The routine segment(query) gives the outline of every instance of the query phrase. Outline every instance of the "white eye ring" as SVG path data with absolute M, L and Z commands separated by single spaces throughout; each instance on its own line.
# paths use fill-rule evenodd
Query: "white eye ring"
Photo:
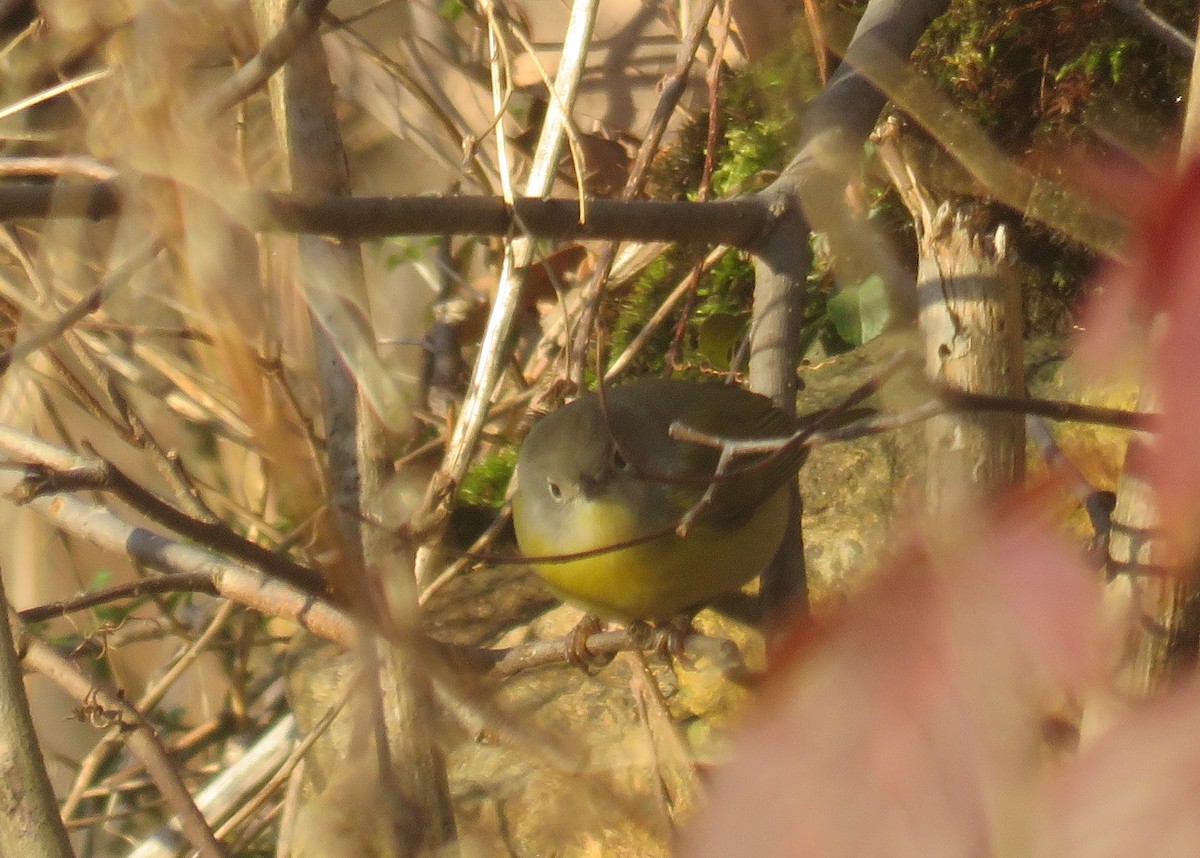
M 555 501 L 561 501 L 563 496 L 561 488 L 557 483 L 549 479 L 547 481 L 548 488 L 551 496 Z

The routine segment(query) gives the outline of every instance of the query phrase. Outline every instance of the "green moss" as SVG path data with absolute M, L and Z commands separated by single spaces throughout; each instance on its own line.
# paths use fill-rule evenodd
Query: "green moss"
M 1081 0 L 1071 3 L 998 4 L 987 0 L 957 0 L 928 31 L 913 60 L 916 73 L 936 82 L 941 92 L 985 130 L 991 140 L 1015 159 L 1053 183 L 1077 184 L 1077 180 L 1061 174 L 1067 153 L 1116 144 L 1137 158 L 1156 159 L 1177 133 L 1190 64 L 1140 29 L 1124 14 L 1104 0 Z M 1080 289 L 1094 266 L 1093 253 L 1044 226 L 1022 220 L 1023 212 L 1000 212 L 1013 227 L 1010 237 L 1026 269 L 1023 277 L 1027 330 L 1051 334 L 1068 330 Z M 1194 2 L 1162 0 L 1153 10 L 1187 34 L 1195 31 L 1196 9 Z M 934 195 L 944 199 L 952 193 L 932 180 Z
M 459 500 L 462 505 L 498 509 L 503 505 L 507 487 L 515 467 L 517 451 L 507 447 L 485 458 L 470 468 L 464 478 L 459 491 Z
M 811 54 L 796 46 L 769 60 L 723 76 L 718 100 L 717 131 L 718 146 L 713 158 L 712 196 L 718 198 L 752 193 L 766 186 L 786 163 L 797 138 L 801 101 L 817 89 Z M 752 263 L 744 253 L 730 250 L 700 280 L 688 312 L 680 356 L 687 369 L 722 369 L 729 359 L 724 353 L 728 338 L 740 340 L 748 327 L 753 285 Z M 668 295 L 686 277 L 702 250 L 695 247 L 673 247 L 652 263 L 625 293 L 615 296 L 604 310 L 604 320 L 611 335 L 611 354 L 621 354 Z M 677 141 L 652 167 L 651 186 L 657 198 L 696 199 L 703 176 L 710 115 L 704 110 L 680 130 Z M 629 374 L 661 374 L 684 310 L 684 302 L 647 343 Z
M 959 110 L 971 117 L 1001 149 L 1054 182 L 1066 151 L 1095 142 L 1097 129 L 1109 138 L 1124 139 L 1136 155 L 1154 154 L 1176 133 L 1189 66 L 1103 0 L 1056 3 L 999 4 L 986 0 L 956 0 L 925 36 L 913 60 L 914 72 L 935 84 Z M 793 44 L 778 56 L 723 76 L 715 124 L 719 146 L 713 157 L 712 193 L 716 198 L 751 193 L 766 185 L 793 152 L 805 101 L 818 90 L 803 23 Z M 1039 224 L 1022 222 L 1023 212 L 998 212 L 1013 227 L 1010 236 L 1025 268 L 1027 327 L 1034 333 L 1068 330 L 1080 288 L 1095 265 L 1091 251 Z M 686 320 L 681 355 L 686 370 L 720 369 L 729 339 L 738 337 L 737 320 L 748 320 L 753 284 L 751 263 L 743 254 L 730 252 L 700 282 Z M 614 355 L 623 350 L 694 264 L 701 248 L 669 248 L 625 293 L 614 295 L 602 311 Z M 655 197 L 694 200 L 703 174 L 710 116 L 702 109 L 656 162 L 650 178 Z M 917 263 L 911 219 L 887 180 L 875 174 L 866 180 L 869 219 L 914 271 Z M 823 352 L 848 347 L 828 319 L 827 302 L 837 286 L 817 252 L 802 327 Z M 682 305 L 658 330 L 629 372 L 633 374 L 661 373 L 683 313 Z M 931 144 L 929 179 L 935 198 L 946 198 L 974 185 L 949 156 Z M 1162 0 L 1154 10 L 1184 32 L 1195 31 L 1196 8 L 1184 0 Z M 829 0 L 834 15 L 858 16 L 864 0 Z
M 799 34 L 792 48 L 746 68 L 724 74 L 720 86 L 716 125 L 718 145 L 713 160 L 712 190 L 714 196 L 720 197 L 753 192 L 766 185 L 775 172 L 784 166 L 798 136 L 798 120 L 804 104 L 818 89 L 812 56 L 804 47 L 804 40 Z M 654 165 L 651 182 L 657 196 L 676 199 L 695 198 L 702 178 L 709 130 L 709 112 L 704 110 L 680 130 L 677 143 L 665 152 Z
M 1165 130 L 1176 125 L 1190 65 L 1131 23 L 1128 17 L 1103 0 L 1062 3 L 1013 5 L 981 0 L 959 0 L 931 27 L 915 57 L 917 70 L 936 79 L 949 97 L 984 126 L 998 143 L 1017 153 L 1042 144 L 1078 139 L 1098 106 L 1116 103 Z M 1195 32 L 1196 5 L 1174 1 L 1157 4 L 1155 10 L 1186 32 Z

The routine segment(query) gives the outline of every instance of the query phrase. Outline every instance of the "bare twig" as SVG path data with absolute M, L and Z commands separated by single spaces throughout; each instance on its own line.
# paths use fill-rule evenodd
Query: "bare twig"
M 0 157 L 0 177 L 41 175 L 58 177 L 77 176 L 98 181 L 110 181 L 118 178 L 118 170 L 94 158 L 77 155 L 45 156 L 31 156 Z
M 190 667 L 223 627 L 232 613 L 234 605 L 231 601 L 220 606 L 202 634 L 188 645 L 167 671 L 157 678 L 142 694 L 134 707 L 140 712 L 151 712 L 159 703 L 178 678 Z M 82 761 L 71 789 L 64 801 L 61 812 L 64 819 L 69 819 L 73 816 L 86 792 L 86 788 L 119 747 L 123 732 L 119 725 L 107 732 Z
M 375 47 L 352 29 L 345 28 L 321 37 L 329 59 L 331 74 L 343 95 L 358 104 L 398 137 L 411 141 L 454 175 L 465 168 L 460 154 L 466 150 L 467 122 L 443 92 L 435 92 L 399 63 Z M 405 117 L 403 93 L 411 93 L 437 122 L 450 144 L 441 147 L 431 134 Z M 473 150 L 464 165 L 481 191 L 489 192 L 492 185 L 478 152 Z M 325 19 L 339 27 L 345 22 L 326 12 Z M 406 41 L 399 46 L 406 51 L 410 48 Z
M 804 0 L 804 13 L 816 61 L 818 77 L 823 86 L 828 82 L 830 66 L 830 54 L 821 16 L 822 11 L 816 0 Z
M 124 699 L 123 693 L 106 688 L 37 638 L 28 636 L 24 640 L 24 664 L 45 676 L 81 703 L 89 717 L 121 726 L 129 747 L 141 760 L 163 796 L 179 816 L 183 832 L 192 846 L 205 858 L 224 858 L 225 852 L 197 808 L 155 731 L 137 710 Z
M 320 24 L 321 16 L 331 0 L 298 0 L 288 14 L 282 26 L 272 37 L 265 41 L 255 56 L 210 93 L 201 110 L 203 116 L 214 117 L 250 95 L 262 86 L 288 59 L 300 43 L 315 32 Z
M 41 622 L 125 599 L 136 599 L 152 594 L 183 592 L 199 592 L 217 595 L 217 590 L 213 581 L 213 575 L 205 572 L 192 572 L 146 577 L 136 581 L 97 590 L 20 611 L 19 616 L 26 624 Z
M 544 640 L 519 645 L 511 648 L 483 651 L 476 656 L 490 663 L 492 675 L 505 678 L 527 669 L 554 664 L 564 664 L 570 662 L 569 637 L 559 640 Z M 735 644 L 728 640 L 692 632 L 683 639 L 683 656 L 694 659 L 707 658 L 729 678 L 742 683 L 752 678 Z M 668 630 L 653 628 L 648 636 L 642 628 L 626 628 L 615 631 L 602 631 L 589 635 L 586 639 L 587 652 L 599 656 L 612 656 L 620 652 L 635 651 L 652 651 L 661 649 Z
M 173 541 L 149 530 L 131 525 L 105 509 L 67 495 L 33 500 L 29 504 L 66 532 L 121 556 L 127 556 L 139 566 L 169 575 L 199 573 L 209 575 L 218 594 L 265 614 L 295 621 L 314 634 L 344 646 L 351 646 L 358 636 L 354 621 L 341 611 L 307 593 L 202 548 Z M 10 490 L 16 483 L 16 476 L 0 470 L 0 491 Z
M 527 239 L 516 242 L 507 242 L 500 280 L 459 416 L 455 424 L 440 467 L 440 479 L 433 482 L 427 495 L 425 517 L 435 512 L 444 513 L 449 497 L 446 485 L 457 485 L 465 474 L 486 418 L 490 402 L 502 367 L 507 360 L 506 345 L 518 307 L 526 269 L 533 258 L 533 247 Z M 525 189 L 527 197 L 540 197 L 551 190 L 569 117 L 565 113 L 573 104 L 586 57 L 596 10 L 596 0 L 574 0 L 565 51 L 554 85 L 555 94 L 548 108 Z M 418 585 L 428 585 L 435 576 L 432 566 L 435 555 L 430 547 L 424 545 L 417 553 L 416 570 Z M 506 150 L 502 129 L 498 129 L 498 151 L 502 157 Z M 581 222 L 584 213 L 581 209 L 576 212 L 576 220 Z M 511 199 L 511 187 L 506 185 L 506 199 Z M 525 231 L 518 213 L 518 231 Z
M 93 70 L 45 88 L 15 102 L 0 108 L 0 121 L 6 119 L 23 111 L 61 95 L 110 77 L 112 73 L 110 69 L 102 68 Z
M 486 529 L 468 549 L 466 553 L 446 567 L 437 577 L 421 590 L 417 603 L 423 605 L 446 584 L 470 565 L 477 562 L 475 558 L 485 551 L 506 528 L 511 518 L 511 507 L 507 502 Z
M 245 538 L 222 522 L 209 522 L 186 515 L 134 481 L 109 461 L 97 458 L 84 466 L 66 470 L 57 470 L 38 463 L 19 462 L 24 471 L 23 480 L 7 494 L 15 503 L 24 504 L 38 497 L 85 490 L 110 492 L 153 521 L 212 550 L 251 564 L 308 592 L 322 592 L 325 588 L 319 572 Z
M 173 492 L 176 500 L 187 514 L 204 521 L 215 522 L 219 520 L 203 499 L 181 459 L 171 451 L 164 449 L 142 420 L 138 410 L 131 405 L 109 370 L 96 359 L 95 353 L 80 337 L 68 336 L 65 342 L 82 370 L 90 375 L 98 388 L 107 394 L 111 408 L 101 403 L 92 392 L 92 388 L 76 375 L 75 369 L 52 348 L 48 354 L 72 392 L 86 409 L 131 445 L 147 453 L 152 464 Z M 168 395 L 165 401 L 177 408 L 179 403 L 172 403 L 172 396 Z M 9 450 L 12 456 L 22 455 Z
M 903 412 L 865 417 L 848 424 L 831 428 L 820 428 L 828 422 L 809 426 L 788 437 L 747 441 L 721 438 L 677 424 L 672 427 L 672 437 L 716 449 L 730 448 L 739 456 L 771 454 L 786 446 L 797 443 L 808 447 L 847 441 L 900 428 L 944 414 L 996 411 L 1039 415 L 1054 420 L 1102 425 L 1131 430 L 1148 430 L 1154 428 L 1159 419 L 1157 414 L 1035 398 L 1013 398 L 973 393 L 951 389 L 944 398 L 934 398 Z
M 720 87 L 724 53 L 734 7 L 734 2 L 726 2 L 720 18 L 716 40 L 705 79 L 708 90 L 708 121 L 705 150 L 701 176 L 697 190 L 696 199 L 701 202 L 709 200 L 712 195 L 712 179 L 715 167 L 715 160 L 720 140 Z M 690 284 L 684 295 L 684 303 L 676 323 L 674 336 L 666 356 L 666 367 L 673 369 L 679 366 L 682 351 L 683 341 L 689 321 L 695 308 L 696 295 L 705 260 L 695 259 L 686 280 Z
M 235 763 L 215 778 L 197 794 L 196 804 L 211 824 L 225 823 L 219 830 L 219 836 L 227 837 L 234 827 L 227 821 L 234 813 L 238 816 L 247 809 L 244 798 L 266 781 L 268 785 L 274 784 L 276 775 L 285 767 L 290 773 L 296 755 L 295 718 L 289 714 L 282 718 L 259 738 Z M 177 853 L 178 847 L 172 823 L 154 834 L 129 853 L 129 858 L 169 858 Z
M 718 245 L 696 264 L 663 301 L 620 355 L 612 361 L 603 378 L 606 382 L 615 379 L 632 361 L 651 338 L 681 299 L 693 293 L 700 278 L 722 259 L 729 249 L 726 245 Z
M 302 763 L 304 756 L 312 746 L 326 731 L 344 707 L 355 687 L 354 682 L 348 684 L 304 738 L 297 742 L 294 735 L 289 736 L 291 751 L 283 761 L 276 766 L 274 773 L 255 795 L 246 800 L 240 800 L 242 791 L 234 792 L 216 781 L 203 791 L 201 798 L 209 794 L 216 798 L 220 797 L 233 812 L 217 833 L 223 836 L 245 822 L 269 797 L 289 780 L 293 771 Z M 265 737 L 256 746 L 267 746 L 269 737 Z M 290 732 L 294 734 L 296 728 L 293 723 Z M 261 769 L 273 768 L 264 764 Z
M 1057 421 L 1087 423 L 1134 430 L 1153 430 L 1160 421 L 1160 416 L 1156 414 L 1031 397 L 1011 397 L 967 391 L 943 385 L 937 385 L 934 389 L 935 394 L 944 404 L 947 410 L 962 411 L 994 411 L 1037 415 Z
M 657 152 L 669 120 L 686 88 L 691 67 L 716 5 L 716 0 L 705 0 L 698 12 L 690 30 L 678 49 L 674 68 L 664 77 L 659 89 L 659 98 L 622 193 L 622 201 L 628 203 L 640 195 L 644 186 L 651 161 Z M 592 329 L 607 280 L 616 256 L 618 244 L 613 241 L 601 248 L 593 274 L 583 291 L 583 305 L 569 355 L 569 369 L 572 380 L 578 383 L 582 381 L 587 350 L 593 333 Z M 703 240 L 736 245 L 736 243 L 710 237 Z M 589 223 L 593 223 L 596 201 L 589 210 Z M 627 239 L 631 237 L 625 234 L 613 238 Z

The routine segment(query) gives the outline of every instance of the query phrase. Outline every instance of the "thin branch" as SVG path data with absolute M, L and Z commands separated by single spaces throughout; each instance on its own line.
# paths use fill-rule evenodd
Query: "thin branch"
M 109 689 L 86 674 L 44 642 L 32 636 L 25 636 L 23 662 L 27 668 L 39 672 L 83 704 L 83 714 L 95 720 L 100 719 L 122 727 L 129 747 L 141 760 L 163 796 L 180 818 L 183 832 L 192 846 L 205 858 L 223 858 L 226 854 L 196 806 L 155 731 L 138 711 L 124 699 L 123 693 Z
M 129 524 L 105 508 L 87 503 L 71 495 L 35 499 L 29 503 L 62 530 L 108 551 L 128 557 L 137 565 L 169 575 L 199 573 L 209 575 L 217 594 L 262 613 L 293 621 L 314 634 L 345 647 L 352 646 L 358 635 L 355 623 L 348 615 L 310 594 L 202 548 L 174 541 L 154 532 Z M 20 479 L 14 475 L 0 470 L 0 492 L 11 490 Z
M 42 103 L 50 100 L 60 95 L 91 84 L 109 77 L 112 73 L 111 69 L 101 68 L 77 76 L 40 90 L 22 99 L 0 108 L 0 121 Z
M 275 34 L 263 44 L 255 56 L 210 93 L 201 110 L 201 114 L 208 117 L 215 117 L 255 92 L 284 64 L 302 41 L 317 31 L 322 15 L 331 0 L 299 0 L 290 11 L 283 24 Z
M 533 244 L 527 239 L 507 241 L 497 290 L 461 408 L 440 464 L 440 479 L 431 482 L 422 519 L 436 510 L 444 514 L 449 498 L 442 480 L 457 486 L 465 474 L 485 422 L 496 384 L 507 358 L 507 341 L 520 304 L 527 269 L 534 257 Z M 538 198 L 550 192 L 558 166 L 562 146 L 585 63 L 597 7 L 597 0 L 575 0 L 572 6 L 568 36 L 525 189 L 526 198 Z M 436 576 L 433 569 L 435 555 L 430 546 L 421 546 L 416 555 L 416 580 L 420 586 L 428 585 Z M 505 166 L 507 146 L 502 127 L 497 126 L 497 149 L 506 199 L 512 195 Z M 488 4 L 490 44 L 500 45 Z M 523 236 L 527 227 L 515 203 L 516 231 Z M 575 223 L 585 220 L 582 201 L 576 203 Z M 498 76 L 498 66 L 493 62 L 493 74 Z M 493 97 L 500 99 L 498 84 Z
M 651 338 L 674 308 L 676 304 L 686 296 L 693 293 L 700 278 L 722 259 L 730 248 L 724 245 L 718 245 L 698 262 L 663 301 L 619 356 L 611 362 L 603 377 L 606 382 L 614 380 L 632 361 Z
M 659 88 L 660 96 L 622 192 L 622 202 L 627 205 L 642 193 L 651 161 L 657 152 L 668 123 L 685 91 L 691 67 L 716 5 L 716 0 L 705 0 L 697 14 L 692 27 L 678 49 L 674 68 L 663 78 Z M 598 252 L 594 273 L 583 290 L 582 308 L 573 343 L 570 344 L 568 368 L 574 381 L 579 382 L 583 379 L 586 352 L 592 336 L 592 329 L 603 293 L 617 253 L 619 240 L 654 240 L 622 233 L 606 237 L 613 239 Z M 743 246 L 735 242 L 710 235 L 696 240 Z M 589 225 L 595 227 L 598 201 L 593 201 L 589 208 Z M 755 236 L 762 236 L 764 229 L 755 230 Z M 692 205 L 716 205 L 715 202 Z M 667 239 L 673 241 L 687 239 Z
M 91 314 L 99 310 L 106 300 L 158 254 L 162 248 L 160 240 L 153 237 L 132 253 L 128 259 L 105 277 L 88 293 L 62 312 L 58 317 L 5 351 L 0 353 L 0 373 L 6 371 L 10 365 L 39 350 L 46 345 L 60 338 L 65 332 Z
M 85 490 L 111 492 L 150 519 L 202 545 L 262 568 L 266 571 L 310 592 L 323 592 L 322 579 L 318 572 L 241 536 L 223 522 L 202 520 L 181 512 L 133 480 L 108 461 L 98 456 L 82 456 L 5 426 L 0 426 L 0 450 L 21 466 L 23 474 L 8 483 L 5 494 L 16 503 L 23 504 L 48 495 Z
M 52 176 L 60 178 L 67 176 L 75 176 L 100 181 L 109 181 L 117 179 L 119 174 L 115 168 L 91 157 L 80 155 L 40 156 L 30 155 L 28 156 L 13 156 L 0 158 L 0 177 L 17 176 Z
M 777 438 L 733 439 L 702 432 L 678 422 L 671 424 L 671 438 L 719 450 L 721 458 L 704 495 L 681 519 L 679 529 L 685 529 L 709 502 L 717 483 L 733 474 L 763 468 L 790 449 L 849 440 L 894 429 L 946 413 L 974 413 L 995 411 L 1031 414 L 1062 421 L 1083 422 L 1126 429 L 1151 429 L 1158 421 L 1158 415 L 1030 397 L 1016 397 L 970 392 L 944 385 L 933 385 L 934 398 L 906 412 L 861 419 L 838 427 L 838 418 L 878 390 L 887 378 L 903 366 L 909 355 L 901 351 L 875 375 L 857 388 L 837 405 L 814 416 L 790 436 Z M 730 466 L 739 458 L 765 455 L 771 457 L 731 473 Z
M 507 648 L 479 651 L 475 657 L 489 665 L 493 677 L 504 678 L 525 670 L 548 665 L 571 663 L 573 659 L 570 649 L 573 641 L 570 634 L 565 639 L 536 641 Z M 752 678 L 735 644 L 728 640 L 693 632 L 684 638 L 682 656 L 688 659 L 708 658 L 731 680 L 744 683 Z M 620 630 L 596 632 L 586 637 L 584 643 L 589 654 L 601 657 L 611 657 L 620 652 L 633 651 L 657 651 L 663 648 L 668 629 L 653 628 L 648 635 L 644 629 L 634 626 Z
M 1161 416 L 1156 414 L 1031 397 L 1010 397 L 999 395 L 971 392 L 952 387 L 942 385 L 935 387 L 935 394 L 944 404 L 947 411 L 978 412 L 1003 412 L 1038 415 L 1055 421 L 1088 423 L 1132 430 L 1154 430 L 1161 422 Z
M 84 465 L 66 470 L 58 470 L 36 462 L 18 462 L 24 472 L 22 480 L 7 495 L 20 506 L 36 498 L 67 492 L 99 491 L 112 493 L 151 520 L 209 549 L 253 565 L 307 592 L 321 592 L 326 588 L 319 572 L 243 537 L 223 522 L 208 522 L 185 514 L 139 484 L 107 460 L 96 458 Z
M 188 645 L 163 674 L 159 675 L 144 691 L 134 707 L 141 712 L 151 712 L 160 704 L 163 698 L 185 671 L 191 667 L 202 652 L 206 650 L 232 614 L 235 606 L 233 602 L 223 602 L 218 608 L 202 634 Z M 73 816 L 84 796 L 87 787 L 119 747 L 122 737 L 122 731 L 119 726 L 109 730 L 87 755 L 81 763 L 71 790 L 63 801 L 61 812 L 63 819 L 68 820 Z
M 41 622 L 125 599 L 136 599 L 152 594 L 187 592 L 197 592 L 217 595 L 218 591 L 214 583 L 214 576 L 206 571 L 151 576 L 124 584 L 108 587 L 65 599 L 22 610 L 18 614 L 22 621 L 28 624 Z
M 296 767 L 302 764 L 305 756 L 311 747 L 329 728 L 333 721 L 342 710 L 356 687 L 355 683 L 346 683 L 345 688 L 303 739 L 296 741 L 294 722 L 291 726 L 289 740 L 291 751 L 274 769 L 274 773 L 249 800 L 244 800 L 242 794 L 231 789 L 218 778 L 202 793 L 201 799 L 210 794 L 216 799 L 222 797 L 227 805 L 233 805 L 229 811 L 232 815 L 219 829 L 222 836 L 243 824 L 271 795 L 288 781 Z M 270 746 L 270 736 L 265 736 L 251 750 L 255 751 L 262 747 L 264 754 Z M 258 770 L 269 769 L 266 764 L 259 765 Z
M 275 782 L 271 776 L 295 758 L 295 717 L 289 713 L 261 736 L 235 763 L 209 782 L 197 795 L 196 803 L 210 823 L 215 825 L 237 812 L 245 797 L 265 780 Z M 129 853 L 129 858 L 169 858 L 178 853 L 179 847 L 172 823 L 152 835 Z M 221 835 L 227 837 L 232 827 L 227 824 L 221 827 Z M 293 761 L 288 770 L 295 766 Z
M 708 123 L 702 171 L 696 195 L 698 201 L 708 201 L 712 196 L 712 179 L 715 168 L 715 159 L 721 140 L 720 88 L 725 49 L 733 13 L 734 2 L 726 2 L 720 16 L 716 41 L 705 78 L 708 89 Z M 672 370 L 680 366 L 684 338 L 695 307 L 697 291 L 705 261 L 697 258 L 692 263 L 689 274 L 686 279 L 689 285 L 684 294 L 684 303 L 676 323 L 673 339 L 665 357 L 666 366 Z
M 483 162 L 475 148 L 466 144 L 466 121 L 445 94 L 428 88 L 400 63 L 385 54 L 335 16 L 327 12 L 323 19 L 340 29 L 322 37 L 322 43 L 329 61 L 331 74 L 342 96 L 355 102 L 400 139 L 411 142 L 445 168 L 450 175 L 468 171 L 479 189 L 486 192 L 492 187 Z M 431 132 L 406 121 L 402 92 L 410 93 L 434 119 L 448 138 L 452 153 L 439 146 Z M 411 51 L 411 45 L 402 40 L 401 50 Z M 463 161 L 460 154 L 469 149 L 472 153 Z
M 418 598 L 418 604 L 423 606 L 435 594 L 451 580 L 476 561 L 476 557 L 487 549 L 506 528 L 511 518 L 511 506 L 507 502 L 486 529 L 467 550 L 468 551 L 451 563 L 426 586 L 421 591 Z

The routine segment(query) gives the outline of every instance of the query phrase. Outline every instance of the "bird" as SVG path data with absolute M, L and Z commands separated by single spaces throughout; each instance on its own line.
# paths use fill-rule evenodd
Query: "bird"
M 555 594 L 600 618 L 621 621 L 665 622 L 745 585 L 768 564 L 781 544 L 792 508 L 789 489 L 804 458 L 805 449 L 795 444 L 777 453 L 735 457 L 729 470 L 733 475 L 714 481 L 721 451 L 713 447 L 671 437 L 673 423 L 729 441 L 788 438 L 797 422 L 768 398 L 738 387 L 688 379 L 639 379 L 578 397 L 534 424 L 517 457 L 512 510 L 518 547 Z

